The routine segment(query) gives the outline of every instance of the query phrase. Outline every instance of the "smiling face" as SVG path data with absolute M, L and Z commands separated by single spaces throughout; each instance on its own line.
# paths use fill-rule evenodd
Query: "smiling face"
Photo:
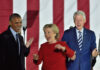
M 82 15 L 78 14 L 76 16 L 75 14 L 74 22 L 77 29 L 80 30 L 83 28 L 86 21 L 83 17 Z
M 55 39 L 56 33 L 50 28 L 45 28 L 44 32 L 46 40 L 50 43 L 52 43 L 56 42 L 56 37 Z
M 10 21 L 10 25 L 15 32 L 20 32 L 21 30 L 22 23 L 22 19 L 20 17 L 16 17 L 14 18 Z

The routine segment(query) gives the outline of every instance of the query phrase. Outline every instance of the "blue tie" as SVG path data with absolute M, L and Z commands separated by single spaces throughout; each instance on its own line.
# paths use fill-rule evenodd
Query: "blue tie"
M 17 46 L 18 50 L 19 56 L 20 54 L 20 45 L 19 36 L 20 35 L 16 34 L 16 40 L 17 44 L 18 48 Z
M 79 35 L 78 41 L 78 45 L 81 52 L 82 49 L 82 41 L 83 43 L 82 36 L 82 32 L 80 31 L 78 31 Z

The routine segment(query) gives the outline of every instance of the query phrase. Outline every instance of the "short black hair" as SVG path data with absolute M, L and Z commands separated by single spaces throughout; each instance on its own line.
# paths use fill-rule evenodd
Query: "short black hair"
M 18 17 L 16 18 L 21 18 L 21 17 L 18 13 L 14 13 L 10 15 L 9 20 L 10 21 L 12 21 L 12 19 Z

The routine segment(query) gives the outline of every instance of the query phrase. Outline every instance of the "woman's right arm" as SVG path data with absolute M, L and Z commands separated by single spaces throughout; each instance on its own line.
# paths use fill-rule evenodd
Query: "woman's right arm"
M 39 64 L 42 62 L 43 58 L 43 48 L 41 44 L 41 47 L 38 53 L 39 54 L 34 54 L 33 57 L 33 62 L 38 65 Z

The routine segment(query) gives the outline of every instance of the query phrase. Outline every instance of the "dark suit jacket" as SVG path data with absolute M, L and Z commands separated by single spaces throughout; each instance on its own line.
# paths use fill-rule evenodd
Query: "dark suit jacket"
M 91 70 L 91 54 L 94 49 L 95 47 L 96 49 L 96 43 L 95 38 L 96 40 L 94 32 L 85 28 L 84 27 L 83 36 L 83 42 L 82 49 L 80 52 L 78 45 L 76 32 L 76 28 L 75 27 L 70 29 L 65 31 L 62 39 L 63 41 L 67 41 L 66 42 L 69 46 L 69 47 L 75 51 L 76 51 L 76 59 L 73 61 L 70 60 L 68 63 L 68 70 Z
M 8 30 L 4 32 L 0 35 L 0 70 L 25 70 L 24 61 L 24 57 L 28 55 L 29 53 L 29 48 L 26 48 L 24 43 L 23 40 L 22 36 L 20 35 L 19 34 L 20 46 L 21 51 L 20 52 L 20 56 L 18 53 L 18 47 L 16 42 L 9 28 L 8 29 Z

